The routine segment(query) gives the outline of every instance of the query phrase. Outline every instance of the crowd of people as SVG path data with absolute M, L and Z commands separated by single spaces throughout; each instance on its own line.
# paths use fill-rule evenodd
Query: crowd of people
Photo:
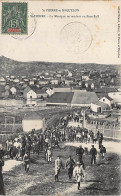
M 6 154 L 7 158 L 21 160 L 24 162 L 24 167 L 26 172 L 28 172 L 30 163 L 31 154 L 34 153 L 38 155 L 39 155 L 40 152 L 43 152 L 45 156 L 46 161 L 51 164 L 52 160 L 53 150 L 58 147 L 61 151 L 61 143 L 66 142 L 74 142 L 76 141 L 82 143 L 92 143 L 92 147 L 89 153 L 87 148 L 83 149 L 81 145 L 76 151 L 76 154 L 78 158 L 77 164 L 70 155 L 68 159 L 67 160 L 65 166 L 68 170 L 68 176 L 71 180 L 72 176 L 76 177 L 76 179 L 78 183 L 78 189 L 79 189 L 82 178 L 84 178 L 84 172 L 85 168 L 83 160 L 83 156 L 84 152 L 86 154 L 90 153 L 91 155 L 91 165 L 96 163 L 96 159 L 97 151 L 95 147 L 94 148 L 94 144 L 98 141 L 100 152 L 103 159 L 106 152 L 106 148 L 102 145 L 103 138 L 103 134 L 98 131 L 95 135 L 93 131 L 82 128 L 80 126 L 76 127 L 68 126 L 70 121 L 79 122 L 80 122 L 81 115 L 79 114 L 70 114 L 62 118 L 61 118 L 59 122 L 56 123 L 56 125 L 46 129 L 44 133 L 40 131 L 38 131 L 32 130 L 32 131 L 28 133 L 24 133 L 14 138 L 11 138 L 6 141 L 6 147 L 3 148 L 1 144 L 0 149 L 0 173 L 1 177 L 0 178 L 2 182 L 1 184 L 3 188 L 3 185 L 2 168 L 4 164 L 4 157 Z M 59 155 L 55 161 L 55 181 L 59 181 L 58 177 L 60 173 L 60 169 L 64 167 L 61 159 Z M 0 193 L 4 194 L 4 189 L 0 188 L 1 192 Z
M 65 165 L 65 169 L 68 169 L 68 178 L 71 179 L 73 175 L 75 177 L 78 185 L 77 187 L 79 191 L 80 185 L 80 184 L 83 180 L 84 182 L 85 174 L 85 165 L 83 161 L 83 156 L 85 152 L 85 151 L 82 146 L 81 144 L 76 150 L 77 160 L 77 162 L 73 159 L 71 155 L 69 157 L 66 161 Z M 57 156 L 57 159 L 55 161 L 55 181 L 59 181 L 59 176 L 61 168 L 64 168 L 64 165 L 62 160 L 60 156 Z M 90 159 L 91 165 L 96 164 L 97 149 L 96 149 L 93 144 L 90 150 L 91 160 Z M 106 148 L 102 145 L 101 144 L 100 151 L 102 158 L 104 158 L 104 154 L 106 153 Z

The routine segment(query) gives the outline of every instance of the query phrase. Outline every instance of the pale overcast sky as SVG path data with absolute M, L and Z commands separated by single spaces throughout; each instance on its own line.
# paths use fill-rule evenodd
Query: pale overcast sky
M 0 54 L 9 58 L 20 61 L 42 61 L 57 62 L 90 63 L 117 64 L 121 64 L 121 57 L 118 58 L 118 19 L 118 6 L 121 2 L 111 2 L 107 1 L 93 2 L 62 2 L 64 1 L 58 2 L 40 2 L 33 1 L 28 3 L 29 7 L 28 7 L 29 39 L 16 39 L 9 35 L 0 35 Z M 90 38 L 88 32 L 86 36 L 86 30 L 80 29 L 80 28 L 74 31 L 73 27 L 68 30 L 68 27 L 65 31 L 61 30 L 70 23 L 80 23 L 86 27 L 89 31 L 91 36 Z M 38 15 L 46 15 L 46 18 L 36 17 L 36 23 L 33 17 L 30 17 L 31 13 Z M 74 52 L 72 47 L 76 47 L 76 45 L 79 40 L 80 42 L 80 47 L 78 52 Z M 66 12 L 61 10 L 64 9 L 77 9 L 77 12 Z M 58 9 L 62 12 L 48 12 L 47 8 L 48 9 Z M 69 18 L 55 18 L 54 15 L 69 16 Z M 69 30 L 69 36 L 67 36 L 67 43 L 65 38 L 63 38 L 62 33 L 68 33 Z M 83 37 L 89 42 L 89 48 L 83 41 Z M 84 48 L 88 48 L 84 53 L 81 48 L 84 43 Z M 92 17 L 92 19 L 86 16 L 97 16 L 96 18 Z M 75 16 L 77 15 L 79 17 L 73 17 L 72 19 L 71 15 Z M 71 34 L 75 38 L 71 40 Z M 42 13 L 42 9 L 46 11 Z M 19 37 L 17 38 L 23 38 L 23 36 Z M 80 35 L 76 35 L 75 37 L 75 33 Z M 93 39 L 90 43 L 91 38 Z M 35 25 L 36 27 L 34 32 Z

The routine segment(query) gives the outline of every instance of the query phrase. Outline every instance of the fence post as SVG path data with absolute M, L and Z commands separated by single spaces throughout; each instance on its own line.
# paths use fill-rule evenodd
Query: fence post
M 115 122 L 114 125 L 113 134 L 113 138 L 115 138 L 115 129 L 116 131 Z
M 105 121 L 103 124 L 103 136 L 105 136 Z

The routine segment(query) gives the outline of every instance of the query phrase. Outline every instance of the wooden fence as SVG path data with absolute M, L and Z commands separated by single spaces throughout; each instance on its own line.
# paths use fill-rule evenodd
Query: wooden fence
M 101 131 L 100 132 L 104 134 L 102 135 L 106 138 L 115 139 L 121 140 L 121 131 L 120 127 L 109 127 L 105 126 L 101 125 L 103 126 L 98 126 L 98 127 L 97 129 L 96 125 L 92 124 L 94 125 L 90 124 L 86 124 L 86 127 L 84 128 L 88 128 L 86 129 L 91 130 L 95 133 L 97 133 L 97 131 Z

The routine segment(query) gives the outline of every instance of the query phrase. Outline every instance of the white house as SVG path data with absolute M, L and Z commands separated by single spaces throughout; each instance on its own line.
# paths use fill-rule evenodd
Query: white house
M 39 80 L 39 82 L 40 85 L 45 85 L 49 84 L 49 80 L 47 79 L 43 79 Z
M 32 129 L 39 130 L 41 129 L 44 133 L 46 126 L 45 119 L 41 117 L 36 113 L 30 113 L 29 115 L 25 115 L 23 121 L 22 119 L 22 123 L 23 131 L 26 132 L 32 131 Z
M 6 81 L 4 77 L 0 77 L 0 83 L 1 85 L 5 85 L 6 83 Z
M 26 77 L 24 80 L 24 82 L 28 82 L 29 81 Z
M 61 78 L 61 74 L 57 74 L 56 76 L 57 78 Z
M 14 95 L 15 95 L 17 91 L 15 87 L 11 87 L 13 88 L 10 88 L 10 92 Z
M 30 80 L 29 83 L 29 85 L 34 85 L 35 83 L 35 81 L 34 80 Z
M 19 79 L 15 78 L 17 79 L 14 79 L 14 81 L 15 83 L 19 83 Z
M 52 79 L 51 81 L 50 79 L 50 83 L 54 85 L 58 85 L 59 82 L 58 79 Z
M 49 88 L 49 89 L 46 90 L 46 93 L 50 96 L 55 93 L 54 92 L 53 90 Z
M 107 96 L 105 96 L 100 99 L 99 100 L 99 101 L 108 105 L 109 105 L 110 109 L 111 108 L 113 103 L 113 99 Z
M 87 81 L 91 78 L 89 78 L 89 73 L 85 73 L 83 74 L 82 75 L 82 80 Z
M 56 88 L 57 87 L 53 88 L 53 92 L 55 93 L 56 92 L 71 92 L 72 91 L 70 87 L 60 87 Z
M 114 103 L 116 103 L 121 104 L 121 92 L 112 92 L 108 93 L 108 96 L 113 99 Z
M 108 108 L 109 110 L 109 105 L 106 104 L 102 102 L 98 101 L 91 103 L 91 109 L 92 111 L 97 113 L 98 111 L 100 113 L 107 110 Z
M 49 76 L 49 73 L 47 72 L 45 72 L 45 76 Z
M 13 79 L 16 77 L 13 75 L 10 76 L 12 80 Z
M 37 95 L 35 91 L 33 90 L 28 86 L 24 89 L 23 96 L 25 99 L 36 99 L 37 97 Z
M 68 73 L 68 77 L 72 77 L 72 72 L 69 71 Z

